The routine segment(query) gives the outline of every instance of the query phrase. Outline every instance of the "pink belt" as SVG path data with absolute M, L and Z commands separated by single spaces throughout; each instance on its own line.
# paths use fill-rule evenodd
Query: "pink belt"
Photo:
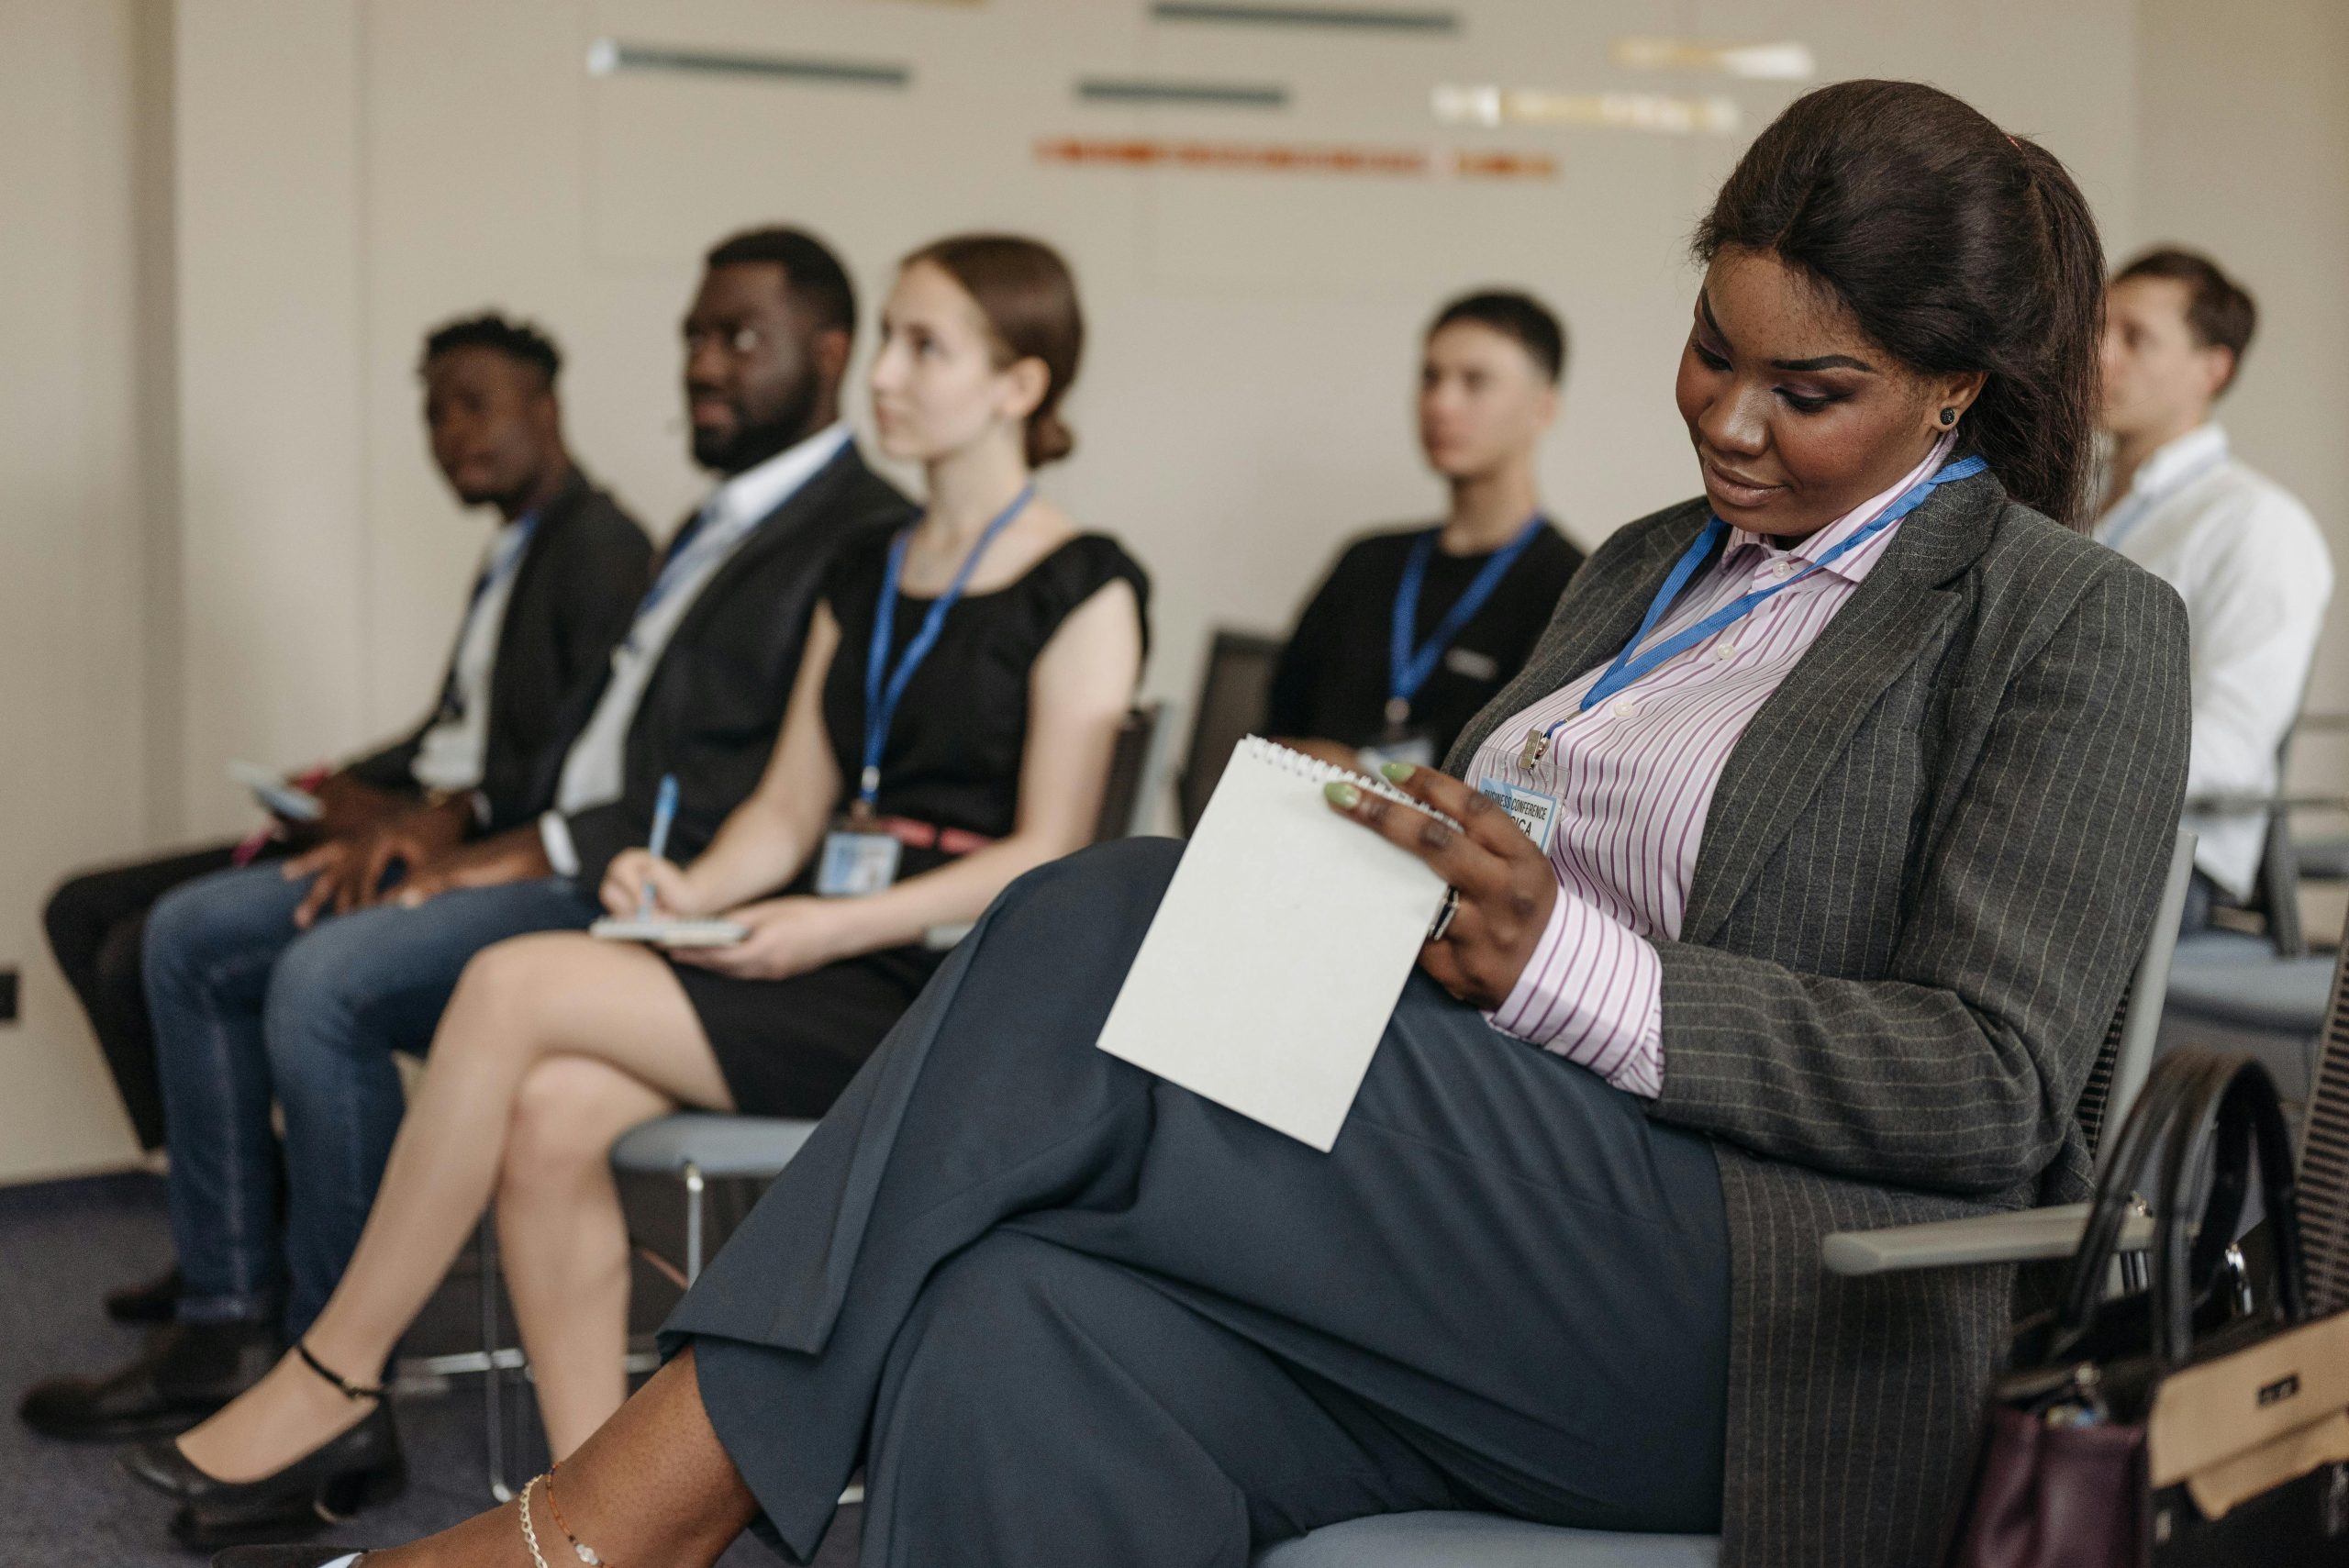
M 964 855 L 996 842 L 995 839 L 964 829 L 941 826 L 904 817 L 882 817 L 862 825 L 852 822 L 851 827 L 888 834 L 908 847 L 925 850 L 934 849 L 951 856 Z

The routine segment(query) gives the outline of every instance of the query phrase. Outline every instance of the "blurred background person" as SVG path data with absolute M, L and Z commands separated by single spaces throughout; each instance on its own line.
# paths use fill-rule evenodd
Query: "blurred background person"
M 675 953 L 569 932 L 504 942 L 475 960 L 448 1012 L 358 1251 L 326 1311 L 270 1378 L 175 1444 L 158 1439 L 130 1458 L 132 1473 L 188 1504 L 173 1534 L 202 1545 L 273 1538 L 313 1523 L 320 1493 L 399 1469 L 390 1408 L 351 1381 L 372 1385 L 495 1194 L 502 1258 L 553 1455 L 569 1453 L 624 1400 L 630 1248 L 608 1150 L 629 1128 L 685 1105 L 762 1116 L 820 1117 L 947 958 L 924 933 L 974 919 L 1014 877 L 1089 842 L 1145 645 L 1146 574 L 1114 539 L 1081 529 L 1035 486 L 1033 471 L 1071 450 L 1058 407 L 1079 363 L 1084 330 L 1074 280 L 1056 252 L 1015 235 L 941 239 L 908 258 L 885 305 L 872 390 L 882 450 L 925 467 L 927 505 L 919 521 L 851 543 L 828 575 L 789 708 L 761 784 L 689 867 L 632 849 L 611 862 L 601 895 L 614 915 L 727 916 L 748 929 L 739 943 Z
M 172 1233 L 184 1274 L 173 1322 L 129 1362 L 98 1376 L 53 1378 L 28 1393 L 26 1420 L 51 1436 L 113 1437 L 181 1431 L 252 1384 L 322 1308 L 355 1247 L 406 1104 L 394 1053 L 424 1050 L 465 965 L 481 948 L 526 932 L 587 928 L 600 911 L 595 894 L 613 856 L 647 838 L 661 780 L 676 779 L 674 850 L 694 854 L 757 783 L 791 692 L 818 587 L 839 548 L 911 516 L 910 502 L 865 466 L 837 405 L 852 352 L 856 302 L 848 273 L 827 246 L 801 230 L 774 228 L 739 234 L 711 250 L 683 325 L 684 390 L 695 460 L 717 477 L 707 503 L 671 539 L 648 588 L 640 573 L 600 655 L 563 702 L 545 705 L 549 735 L 525 797 L 500 808 L 490 832 L 446 849 L 407 836 L 395 848 L 399 874 L 375 874 L 381 856 L 217 873 L 159 900 L 150 922 L 146 972 L 168 1110 Z M 277 1192 L 273 1116 L 283 1123 L 284 1193 Z
M 1264 729 L 1293 746 L 1349 766 L 1391 760 L 1426 765 L 1441 760 L 1462 728 L 1524 662 L 1584 555 L 1542 514 L 1535 473 L 1541 442 L 1556 418 L 1566 357 L 1565 331 L 1553 312 L 1524 293 L 1484 291 L 1455 299 L 1440 311 L 1426 333 L 1416 413 L 1426 462 L 1451 488 L 1449 510 L 1440 525 L 1372 533 L 1350 544 L 1304 608 L 1274 673 Z
M 525 793 L 564 694 L 600 666 L 644 583 L 651 547 L 636 521 L 583 472 L 567 449 L 557 383 L 562 359 L 556 344 L 539 328 L 492 314 L 447 323 L 426 338 L 419 373 L 425 391 L 424 421 L 433 461 L 462 506 L 492 508 L 500 524 L 484 550 L 436 702 L 414 732 L 307 783 L 325 809 L 314 823 L 274 820 L 270 836 L 88 872 L 62 884 L 45 907 L 45 928 L 61 968 L 85 1011 L 141 1148 L 153 1151 L 165 1143 L 164 1107 L 141 972 L 148 909 L 173 887 L 245 862 L 306 850 L 363 868 L 383 829 L 395 823 L 404 838 L 448 845 L 495 824 Z M 177 1271 L 108 1297 L 109 1313 L 126 1320 L 162 1320 L 172 1314 Z
M 2207 256 L 2178 249 L 2158 249 L 2127 264 L 2109 286 L 2102 354 L 2104 429 L 2111 442 L 2096 529 L 2097 538 L 2167 582 L 2185 601 L 2192 630 L 2192 740 L 2187 825 L 2199 835 L 2185 922 L 2188 930 L 2207 928 L 2214 903 L 2244 901 L 2254 893 L 2268 813 L 2259 806 L 2196 810 L 2195 802 L 2266 797 L 2279 789 L 2278 754 L 2304 697 L 2334 577 L 2329 550 L 2307 507 L 2278 484 L 2232 457 L 2227 432 L 2213 417 L 2214 405 L 2234 384 L 2257 322 L 2252 296 Z

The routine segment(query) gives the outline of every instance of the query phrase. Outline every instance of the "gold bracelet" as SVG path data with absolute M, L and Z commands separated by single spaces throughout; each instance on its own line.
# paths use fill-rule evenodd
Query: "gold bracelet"
M 530 1513 L 530 1494 L 543 1477 L 533 1477 L 524 1487 L 519 1498 L 519 1516 L 521 1531 L 534 1568 L 549 1568 L 540 1548 Z

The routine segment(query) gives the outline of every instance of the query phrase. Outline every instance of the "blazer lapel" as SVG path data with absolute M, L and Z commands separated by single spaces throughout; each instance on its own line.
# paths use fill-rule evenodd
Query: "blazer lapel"
M 853 474 L 864 468 L 852 440 L 772 510 L 707 582 L 673 632 L 668 646 L 689 642 L 718 610 L 730 584 L 747 575 L 757 562 L 797 539 L 831 504 Z
M 1708 814 L 1680 934 L 1681 940 L 1706 944 L 1720 929 L 1884 693 L 1935 639 L 1964 600 L 1944 586 L 1978 555 L 2006 495 L 1994 478 L 1982 476 L 1942 488 L 1904 522 L 1887 553 L 1760 710 L 1731 750 Z

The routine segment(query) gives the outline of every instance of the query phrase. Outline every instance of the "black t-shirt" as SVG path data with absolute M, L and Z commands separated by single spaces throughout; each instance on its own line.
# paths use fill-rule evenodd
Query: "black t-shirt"
M 1366 536 L 1348 546 L 1302 613 L 1274 674 L 1264 730 L 1274 736 L 1330 739 L 1353 747 L 1376 744 L 1386 738 L 1393 609 L 1408 554 L 1424 528 Z M 1431 740 L 1439 761 L 1472 717 L 1517 673 L 1530 654 L 1584 555 L 1553 527 L 1544 526 L 1445 652 L 1413 700 L 1408 729 Z M 1414 644 L 1427 638 L 1491 558 L 1489 554 L 1453 557 L 1437 550 L 1430 562 L 1416 616 Z

